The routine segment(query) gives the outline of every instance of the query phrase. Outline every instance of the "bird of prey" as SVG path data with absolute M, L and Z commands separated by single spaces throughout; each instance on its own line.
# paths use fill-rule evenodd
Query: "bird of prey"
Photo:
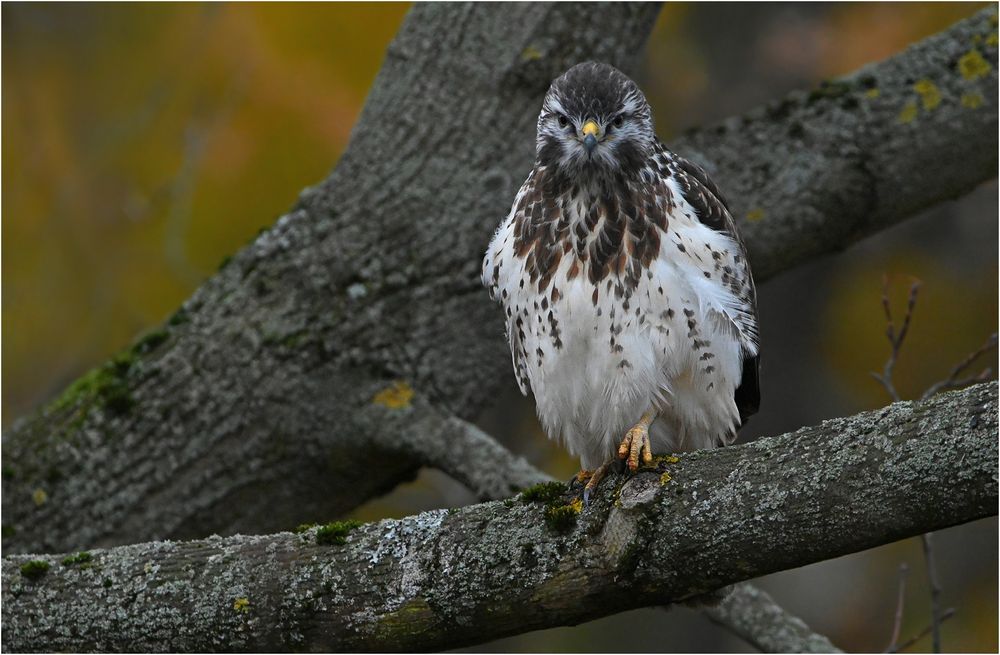
M 560 441 L 581 460 L 580 480 L 587 479 L 585 501 L 616 460 L 625 459 L 631 472 L 653 460 L 653 454 L 715 447 L 732 443 L 739 425 L 759 407 L 759 346 L 755 288 L 745 250 L 724 197 L 704 169 L 668 150 L 655 135 L 650 107 L 637 84 L 611 65 L 591 62 L 576 65 L 555 80 L 546 94 L 538 120 L 535 165 L 517 194 L 509 214 L 496 230 L 483 261 L 483 282 L 503 309 L 514 370 L 522 393 L 533 392 L 540 421 L 549 437 Z

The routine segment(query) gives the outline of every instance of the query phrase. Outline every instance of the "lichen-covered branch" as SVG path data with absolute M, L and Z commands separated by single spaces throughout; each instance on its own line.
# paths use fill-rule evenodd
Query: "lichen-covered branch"
M 797 91 L 743 116 L 730 118 L 715 126 L 696 130 L 672 143 L 676 149 L 704 165 L 730 200 L 759 280 L 852 243 L 939 202 L 960 196 L 998 173 L 997 9 L 994 5 L 882 62 L 873 63 L 845 77 L 823 82 L 811 91 Z
M 841 653 L 826 637 L 811 631 L 804 622 L 781 607 L 765 592 L 747 583 L 736 584 L 720 604 L 702 610 L 711 620 L 727 628 L 765 653 Z
M 2 561 L 3 648 L 7 651 L 232 650 L 431 650 L 476 643 L 534 629 L 570 624 L 632 608 L 684 600 L 754 576 L 803 565 L 997 513 L 997 384 L 989 382 L 917 403 L 907 402 L 736 447 L 687 454 L 629 478 L 610 476 L 592 506 L 583 511 L 561 484 L 550 485 L 512 499 L 358 526 L 339 524 L 293 533 L 121 546 L 66 558 L 8 555 Z
M 514 455 L 479 428 L 453 416 L 447 421 L 449 428 L 435 434 L 435 442 L 424 450 L 432 454 L 427 462 L 458 480 L 476 493 L 482 501 L 505 499 L 514 491 L 541 483 L 552 482 L 552 478 L 523 459 Z M 779 607 L 767 594 L 748 583 L 743 583 L 721 605 L 698 608 L 713 621 L 724 626 L 764 652 L 839 652 L 825 636 L 812 632 L 802 620 Z
M 484 405 L 510 370 L 499 319 L 476 279 L 482 250 L 531 161 L 533 141 L 511 135 L 531 134 L 541 95 L 551 78 L 576 60 L 595 57 L 629 69 L 655 18 L 657 7 L 620 3 L 603 8 L 599 25 L 570 5 L 425 5 L 416 5 L 390 49 L 346 153 L 329 179 L 305 192 L 297 208 L 246 248 L 192 296 L 165 326 L 75 384 L 44 410 L 14 425 L 4 439 L 3 510 L 5 552 L 66 550 L 167 537 L 184 538 L 221 533 L 275 531 L 317 517 L 333 517 L 411 477 L 420 465 L 442 463 L 449 454 L 435 449 L 452 415 L 468 418 Z M 674 146 L 706 164 L 725 188 L 744 226 L 755 268 L 762 278 L 891 223 L 996 174 L 996 73 L 995 10 L 991 8 L 850 79 L 680 139 Z
M 3 511 L 5 552 L 67 550 L 167 537 L 194 537 L 219 532 L 281 530 L 318 517 L 334 517 L 414 476 L 423 462 L 411 440 L 452 428 L 442 421 L 454 410 L 467 417 L 486 401 L 504 373 L 500 325 L 477 279 L 483 249 L 532 160 L 533 131 L 541 97 L 553 77 L 580 59 L 596 58 L 630 70 L 656 19 L 658 4 L 620 3 L 599 8 L 601 20 L 571 4 L 428 4 L 415 4 L 390 48 L 345 153 L 328 180 L 304 192 L 297 208 L 227 262 L 164 326 L 106 365 L 85 376 L 45 409 L 13 425 L 4 438 Z

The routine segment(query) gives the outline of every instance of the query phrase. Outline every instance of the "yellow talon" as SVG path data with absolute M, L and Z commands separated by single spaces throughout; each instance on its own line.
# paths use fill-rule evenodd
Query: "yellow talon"
M 627 432 L 620 445 L 618 451 L 619 460 L 627 458 L 628 468 L 634 473 L 638 468 L 640 457 L 644 464 L 650 464 L 653 460 L 651 448 L 651 443 L 648 432 L 650 424 L 655 420 L 655 414 L 651 411 L 643 415 L 639 422 Z

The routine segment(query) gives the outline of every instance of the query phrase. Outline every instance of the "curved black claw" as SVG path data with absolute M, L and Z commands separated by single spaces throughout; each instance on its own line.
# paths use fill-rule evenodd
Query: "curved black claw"
M 583 501 L 584 507 L 589 507 L 591 493 L 591 489 L 585 487 L 583 494 Z

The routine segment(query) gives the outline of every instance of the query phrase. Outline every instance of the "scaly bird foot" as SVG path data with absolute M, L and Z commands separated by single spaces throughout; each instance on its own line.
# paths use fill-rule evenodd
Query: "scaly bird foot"
M 588 471 L 582 471 L 578 476 L 585 473 L 589 475 L 589 479 L 584 489 L 583 498 L 584 506 L 589 508 L 589 502 L 593 491 L 605 476 L 613 465 L 615 460 L 609 460 L 592 472 Z
M 627 459 L 628 468 L 634 473 L 638 469 L 640 456 L 644 464 L 650 464 L 653 458 L 650 441 L 648 424 L 642 421 L 627 432 L 620 445 L 618 452 L 618 459 Z

